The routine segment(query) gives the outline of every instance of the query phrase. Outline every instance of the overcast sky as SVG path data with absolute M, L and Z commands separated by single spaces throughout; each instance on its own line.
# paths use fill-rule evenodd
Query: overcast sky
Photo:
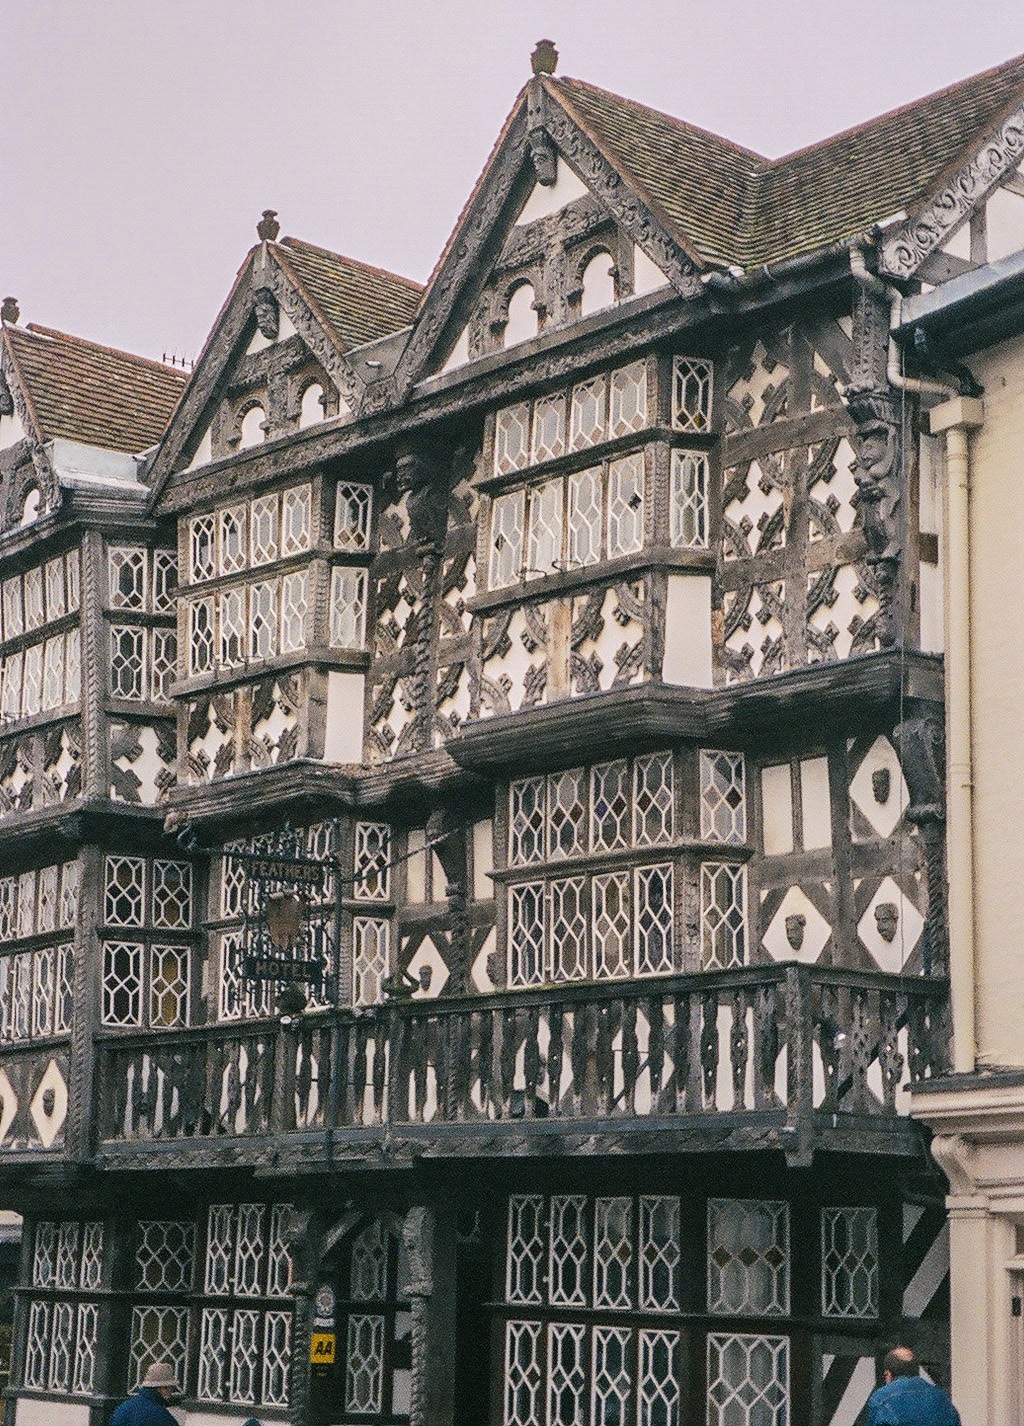
M 268 205 L 279 210 L 284 231 L 425 281 L 528 71 L 534 40 L 550 35 L 560 50 L 559 69 L 707 127 L 774 157 L 1024 51 L 1024 10 L 1015 0 L 742 0 L 274 0 L 0 0 L 0 292 L 20 298 L 23 322 L 35 321 L 150 355 L 197 355 Z

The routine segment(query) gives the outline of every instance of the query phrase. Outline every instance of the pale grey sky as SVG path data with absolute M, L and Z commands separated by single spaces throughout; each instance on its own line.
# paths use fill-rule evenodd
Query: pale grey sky
M 560 48 L 560 70 L 696 122 L 774 157 L 1024 51 L 1024 15 L 1018 0 L 696 0 L 165 0 L 0 0 L 0 292 L 20 298 L 23 318 L 151 355 L 199 353 L 266 205 L 279 209 L 284 231 L 425 281 L 528 71 L 535 39 L 551 36 Z

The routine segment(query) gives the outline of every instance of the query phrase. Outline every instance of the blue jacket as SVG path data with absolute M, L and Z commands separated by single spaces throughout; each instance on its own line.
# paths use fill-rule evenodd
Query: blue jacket
M 109 1426 L 178 1426 L 177 1422 L 168 1409 L 157 1390 L 150 1388 L 141 1388 L 135 1395 L 120 1404 L 113 1413 Z
M 874 1391 L 869 1402 L 868 1426 L 961 1426 L 959 1415 L 946 1394 L 938 1387 L 921 1376 L 899 1377 Z

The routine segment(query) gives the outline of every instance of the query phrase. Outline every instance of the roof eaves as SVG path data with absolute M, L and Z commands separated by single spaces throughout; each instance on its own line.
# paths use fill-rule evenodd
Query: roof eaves
M 37 443 L 42 443 L 47 439 L 42 427 L 29 386 L 15 350 L 15 344 L 9 337 L 11 329 L 5 326 L 2 330 L 6 349 L 17 378 L 20 391 L 32 428 L 32 433 Z

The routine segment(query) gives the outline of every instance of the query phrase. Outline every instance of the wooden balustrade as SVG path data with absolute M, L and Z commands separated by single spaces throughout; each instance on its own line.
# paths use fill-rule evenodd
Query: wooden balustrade
M 104 1039 L 99 1048 L 98 1138 L 104 1142 L 256 1136 L 314 1131 L 482 1123 L 548 1118 L 568 1123 L 771 1116 L 805 1140 L 815 1115 L 890 1116 L 905 1112 L 908 1085 L 946 1070 L 947 990 L 945 982 L 794 965 L 771 965 L 627 983 L 576 984 L 483 997 L 410 1001 L 367 1010 L 305 1017 L 287 1027 L 276 1022 Z

